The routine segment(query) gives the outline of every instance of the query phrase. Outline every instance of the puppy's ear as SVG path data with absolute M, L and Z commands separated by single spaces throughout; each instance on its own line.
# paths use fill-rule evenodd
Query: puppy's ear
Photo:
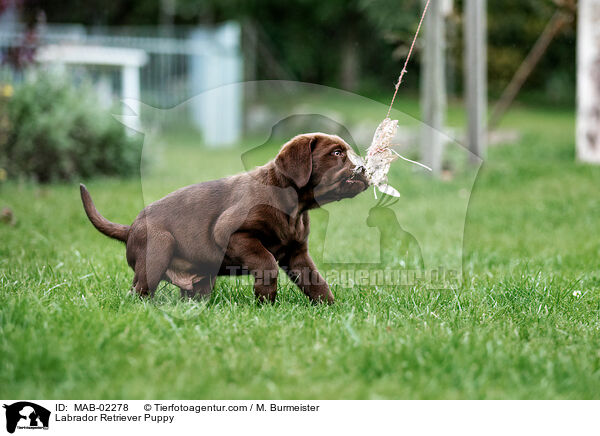
M 312 135 L 299 135 L 294 138 L 285 144 L 275 159 L 275 166 L 282 174 L 292 180 L 295 185 L 299 188 L 306 186 L 310 178 L 312 171 L 312 150 L 316 141 L 316 137 Z

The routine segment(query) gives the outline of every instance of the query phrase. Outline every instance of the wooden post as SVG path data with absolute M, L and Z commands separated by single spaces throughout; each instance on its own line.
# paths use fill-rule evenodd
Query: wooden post
M 576 131 L 577 156 L 580 161 L 600 164 L 600 22 L 600 0 L 579 0 L 577 47 L 577 123 Z
M 484 159 L 486 151 L 486 130 L 487 106 L 487 71 L 486 64 L 487 60 L 486 39 L 486 0 L 466 0 L 464 25 L 465 57 L 464 69 L 465 73 L 465 86 L 468 123 L 467 130 L 467 143 L 472 154 L 471 159 L 472 163 L 478 163 L 477 157 Z
M 560 10 L 556 10 L 542 33 L 525 59 L 517 70 L 494 107 L 488 123 L 488 129 L 493 130 L 497 127 L 500 121 L 511 105 L 529 76 L 533 71 L 555 37 L 571 19 Z
M 430 4 L 424 23 L 425 43 L 423 54 L 423 68 L 421 88 L 422 114 L 424 123 L 422 134 L 422 142 L 423 162 L 432 168 L 434 174 L 439 174 L 441 170 L 444 141 L 445 135 L 443 134 L 445 121 L 446 103 L 445 68 L 445 37 L 444 4 L 443 0 L 433 0 Z

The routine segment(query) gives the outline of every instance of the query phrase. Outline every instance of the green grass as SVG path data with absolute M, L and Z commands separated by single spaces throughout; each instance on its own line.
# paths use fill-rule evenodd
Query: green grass
M 133 274 L 126 265 L 123 246 L 99 234 L 84 217 L 76 184 L 43 186 L 9 183 L 0 186 L 0 206 L 11 206 L 18 221 L 17 226 L 0 225 L 0 398 L 535 398 L 600 398 L 600 240 L 597 235 L 600 213 L 600 168 L 574 163 L 573 111 L 520 107 L 509 114 L 502 126 L 519 129 L 524 137 L 518 144 L 493 147 L 475 183 L 465 226 L 463 265 L 465 280 L 461 287 L 448 290 L 430 290 L 423 288 L 332 287 L 337 300 L 334 306 L 312 306 L 298 290 L 283 280 L 276 305 L 256 306 L 249 281 L 220 280 L 209 302 L 181 302 L 173 286 L 162 287 L 154 301 L 142 301 L 126 294 Z M 162 160 L 143 181 L 96 180 L 87 184 L 100 211 L 111 220 L 129 224 L 146 202 L 184 184 L 241 171 L 240 148 L 208 152 L 180 138 L 165 151 Z M 433 181 L 398 166 L 393 178 L 407 199 L 397 215 L 412 220 L 415 233 L 436 234 L 426 256 L 443 263 L 456 235 L 444 236 L 446 221 L 421 219 L 432 206 L 450 218 L 461 216 L 457 193 L 467 180 L 458 173 L 451 182 Z M 351 256 L 364 250 L 363 229 L 358 229 L 339 242 L 338 255 Z M 348 203 L 355 211 L 373 204 L 370 193 L 365 193 Z M 324 223 L 314 216 L 312 245 L 319 245 Z M 452 106 L 449 119 L 458 124 L 462 119 L 459 106 Z M 268 147 L 259 154 L 268 160 L 276 148 Z M 169 171 L 174 166 L 188 170 Z

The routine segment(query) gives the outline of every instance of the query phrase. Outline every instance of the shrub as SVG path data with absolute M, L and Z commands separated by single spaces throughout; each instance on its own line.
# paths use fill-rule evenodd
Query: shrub
M 0 167 L 5 169 L 9 178 L 26 177 L 43 183 L 58 180 L 68 180 L 103 175 L 130 175 L 138 172 L 141 149 L 140 140 L 126 135 L 123 126 L 112 117 L 108 111 L 102 109 L 95 93 L 89 85 L 74 85 L 68 82 L 64 76 L 40 73 L 17 88 L 12 96 L 5 97 L 0 104 L 0 130 Z

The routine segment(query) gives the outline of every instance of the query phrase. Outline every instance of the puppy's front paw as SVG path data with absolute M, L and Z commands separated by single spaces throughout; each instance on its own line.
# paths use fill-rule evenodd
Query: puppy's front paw
M 321 292 L 311 296 L 311 301 L 315 304 L 330 304 L 328 305 L 334 304 L 335 300 L 334 296 L 333 295 L 327 288 L 326 292 Z

